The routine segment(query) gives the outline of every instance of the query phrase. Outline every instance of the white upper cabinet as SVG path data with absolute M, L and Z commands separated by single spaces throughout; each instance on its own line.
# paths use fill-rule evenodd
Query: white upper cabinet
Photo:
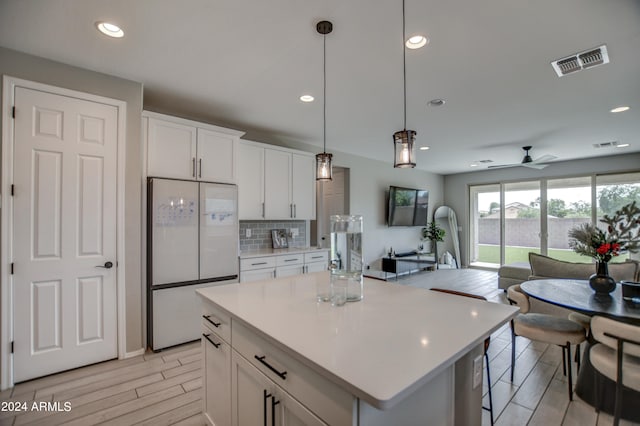
M 270 219 L 293 219 L 293 207 L 291 201 L 291 192 L 290 188 L 291 178 L 291 153 L 277 150 L 265 149 L 265 170 L 264 177 L 265 199 L 265 218 Z
M 148 176 L 187 179 L 195 179 L 195 163 L 197 136 L 196 128 L 168 121 L 149 118 L 147 143 L 148 149 Z
M 245 143 L 241 140 L 239 148 L 239 159 L 238 164 L 239 168 L 238 183 L 238 211 L 240 220 L 251 219 L 264 219 L 264 161 L 265 151 L 263 147 Z
M 315 219 L 316 213 L 316 208 L 315 203 L 316 199 L 315 192 L 316 187 L 315 174 L 315 157 L 306 155 L 292 154 L 291 202 L 294 208 L 293 219 Z
M 238 141 L 243 132 L 155 113 L 146 112 L 142 115 L 147 121 L 147 151 L 148 165 L 147 172 L 148 176 L 206 181 L 225 183 L 237 183 L 237 159 Z
M 308 220 L 315 219 L 315 189 L 314 158 L 313 154 L 281 148 L 275 148 L 269 145 L 242 140 L 240 144 L 238 165 L 239 197 L 239 216 L 241 220 L 254 220 L 258 219 L 279 220 Z

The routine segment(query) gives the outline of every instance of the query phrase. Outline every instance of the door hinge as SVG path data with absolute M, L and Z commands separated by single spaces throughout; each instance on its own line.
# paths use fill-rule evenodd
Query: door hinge
M 13 355 L 14 351 L 14 341 L 12 341 L 11 344 L 11 352 Z
M 11 184 L 11 196 L 14 196 L 15 190 L 14 184 Z
M 14 273 L 14 264 L 12 261 L 10 269 L 10 274 L 13 275 Z
M 16 114 L 16 109 L 14 105 L 12 108 L 12 118 L 16 119 L 15 118 Z

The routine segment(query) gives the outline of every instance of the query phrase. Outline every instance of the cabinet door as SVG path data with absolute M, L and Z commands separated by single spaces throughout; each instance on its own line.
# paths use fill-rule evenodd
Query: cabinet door
M 275 268 L 265 268 L 267 269 L 262 269 L 243 271 L 240 272 L 240 282 L 245 283 L 243 282 L 248 282 L 264 280 L 273 279 L 275 276 Z
M 216 425 L 231 425 L 231 347 L 207 328 L 203 326 L 202 349 L 204 378 L 203 395 L 203 411 L 209 423 Z M 207 340 L 208 337 L 212 341 Z
M 196 175 L 196 128 L 153 118 L 148 119 L 148 138 L 147 142 L 148 152 L 148 176 L 186 179 L 195 179 Z
M 298 275 L 304 273 L 304 266 L 301 264 L 297 265 L 281 266 L 276 268 L 276 278 Z
M 231 370 L 232 384 L 232 425 L 238 426 L 271 425 L 271 401 L 270 396 L 274 386 L 273 382 L 253 366 L 240 355 L 236 352 L 232 350 L 232 366 Z
M 237 353 L 233 350 L 232 355 L 232 425 L 237 426 L 251 426 L 255 425 L 276 426 L 326 426 L 326 424 L 308 410 L 285 391 L 277 385 Z
M 257 146 L 247 144 L 240 142 L 239 146 L 238 173 L 238 184 L 239 216 L 240 220 L 255 219 L 264 219 L 264 163 L 265 149 Z
M 236 183 L 236 161 L 237 139 L 238 138 L 213 131 L 199 128 L 197 131 L 197 155 L 198 179 L 203 181 L 227 183 Z
M 311 156 L 296 154 L 292 154 L 292 178 L 291 182 L 292 194 L 292 202 L 294 206 L 293 213 L 293 219 L 310 220 L 315 219 L 315 192 L 316 187 L 315 174 L 315 159 Z
M 306 264 L 306 273 L 320 272 L 328 270 L 328 266 L 327 262 L 313 262 L 315 263 L 310 263 Z
M 265 187 L 265 219 L 291 219 L 293 215 L 293 210 L 290 196 L 291 184 L 291 154 L 286 152 L 277 150 L 265 149 Z

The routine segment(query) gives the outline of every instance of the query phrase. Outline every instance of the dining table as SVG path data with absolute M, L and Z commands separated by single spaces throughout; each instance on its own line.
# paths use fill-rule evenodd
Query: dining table
M 640 304 L 635 301 L 622 299 L 622 285 L 618 283 L 615 290 L 609 294 L 596 294 L 591 288 L 587 280 L 565 279 L 542 279 L 526 281 L 520 284 L 522 291 L 532 298 L 590 316 L 598 315 L 640 326 Z M 591 363 L 589 357 L 590 347 L 597 342 L 590 337 L 585 348 L 584 359 L 579 372 L 575 388 L 575 393 L 586 402 L 595 407 L 610 414 L 614 412 L 615 396 L 615 382 L 609 379 L 596 370 Z M 640 392 L 625 388 L 622 397 L 622 418 L 636 422 L 640 422 Z

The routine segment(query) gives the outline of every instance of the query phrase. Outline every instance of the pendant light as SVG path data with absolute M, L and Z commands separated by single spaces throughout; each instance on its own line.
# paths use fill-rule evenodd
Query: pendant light
M 404 99 L 404 127 L 402 131 L 395 132 L 393 135 L 394 147 L 394 168 L 413 168 L 416 166 L 415 157 L 415 140 L 416 132 L 413 130 L 406 130 L 406 54 L 405 41 L 406 37 L 405 30 L 405 0 L 402 0 L 402 24 L 403 38 L 402 42 L 403 54 L 403 77 Z
M 319 34 L 323 35 L 323 152 L 316 155 L 316 181 L 332 181 L 332 154 L 326 152 L 326 35 L 332 32 L 332 23 L 328 21 L 321 21 L 317 23 L 316 29 Z

